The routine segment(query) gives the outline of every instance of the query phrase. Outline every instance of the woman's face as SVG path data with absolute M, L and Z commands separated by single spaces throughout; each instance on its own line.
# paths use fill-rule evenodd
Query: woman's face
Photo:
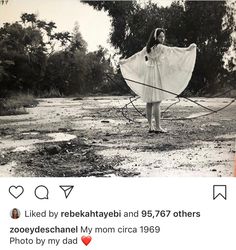
M 14 218 L 18 216 L 18 212 L 15 208 L 14 210 L 13 208 L 12 215 Z
M 165 35 L 162 31 L 157 38 L 160 43 L 163 44 L 165 40 Z

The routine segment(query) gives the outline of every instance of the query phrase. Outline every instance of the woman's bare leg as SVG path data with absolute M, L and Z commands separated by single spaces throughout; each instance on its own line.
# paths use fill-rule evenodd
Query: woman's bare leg
M 149 131 L 153 130 L 152 129 L 152 105 L 153 107 L 152 103 L 147 103 L 146 106 L 146 113 L 148 121 L 149 127 Z
M 156 126 L 156 131 L 163 132 L 168 132 L 160 126 L 161 114 L 160 103 L 162 102 L 156 102 L 154 103 L 153 104 L 153 112 L 155 120 Z

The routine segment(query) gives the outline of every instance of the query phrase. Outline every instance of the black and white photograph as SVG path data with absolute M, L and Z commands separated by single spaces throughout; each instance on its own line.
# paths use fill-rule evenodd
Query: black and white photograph
M 231 177 L 236 176 L 236 101 L 236 4 L 235 0 L 217 1 L 164 0 L 115 1 L 41 0 L 1 0 L 0 5 L 0 177 Z

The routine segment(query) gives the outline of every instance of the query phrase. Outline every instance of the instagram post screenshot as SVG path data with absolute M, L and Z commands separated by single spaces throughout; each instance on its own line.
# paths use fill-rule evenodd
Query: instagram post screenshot
M 158 250 L 236 250 L 236 244 L 236 101 L 236 1 L 158 0 L 114 1 L 50 0 L 0 0 L 0 187 L 1 191 L 0 212 L 1 249 L 8 250 L 66 249 L 115 250 Z

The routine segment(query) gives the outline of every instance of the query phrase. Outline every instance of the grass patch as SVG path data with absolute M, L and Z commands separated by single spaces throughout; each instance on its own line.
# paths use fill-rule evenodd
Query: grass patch
M 52 88 L 48 90 L 43 92 L 39 95 L 41 99 L 42 98 L 52 98 L 63 97 L 63 96 L 58 89 L 54 88 Z
M 34 97 L 33 95 L 29 94 L 21 94 L 23 93 L 19 94 L 13 95 L 11 97 L 3 99 L 0 99 L 0 114 L 1 116 L 8 115 L 12 115 L 27 114 L 27 112 L 25 108 L 37 106 L 38 102 Z

